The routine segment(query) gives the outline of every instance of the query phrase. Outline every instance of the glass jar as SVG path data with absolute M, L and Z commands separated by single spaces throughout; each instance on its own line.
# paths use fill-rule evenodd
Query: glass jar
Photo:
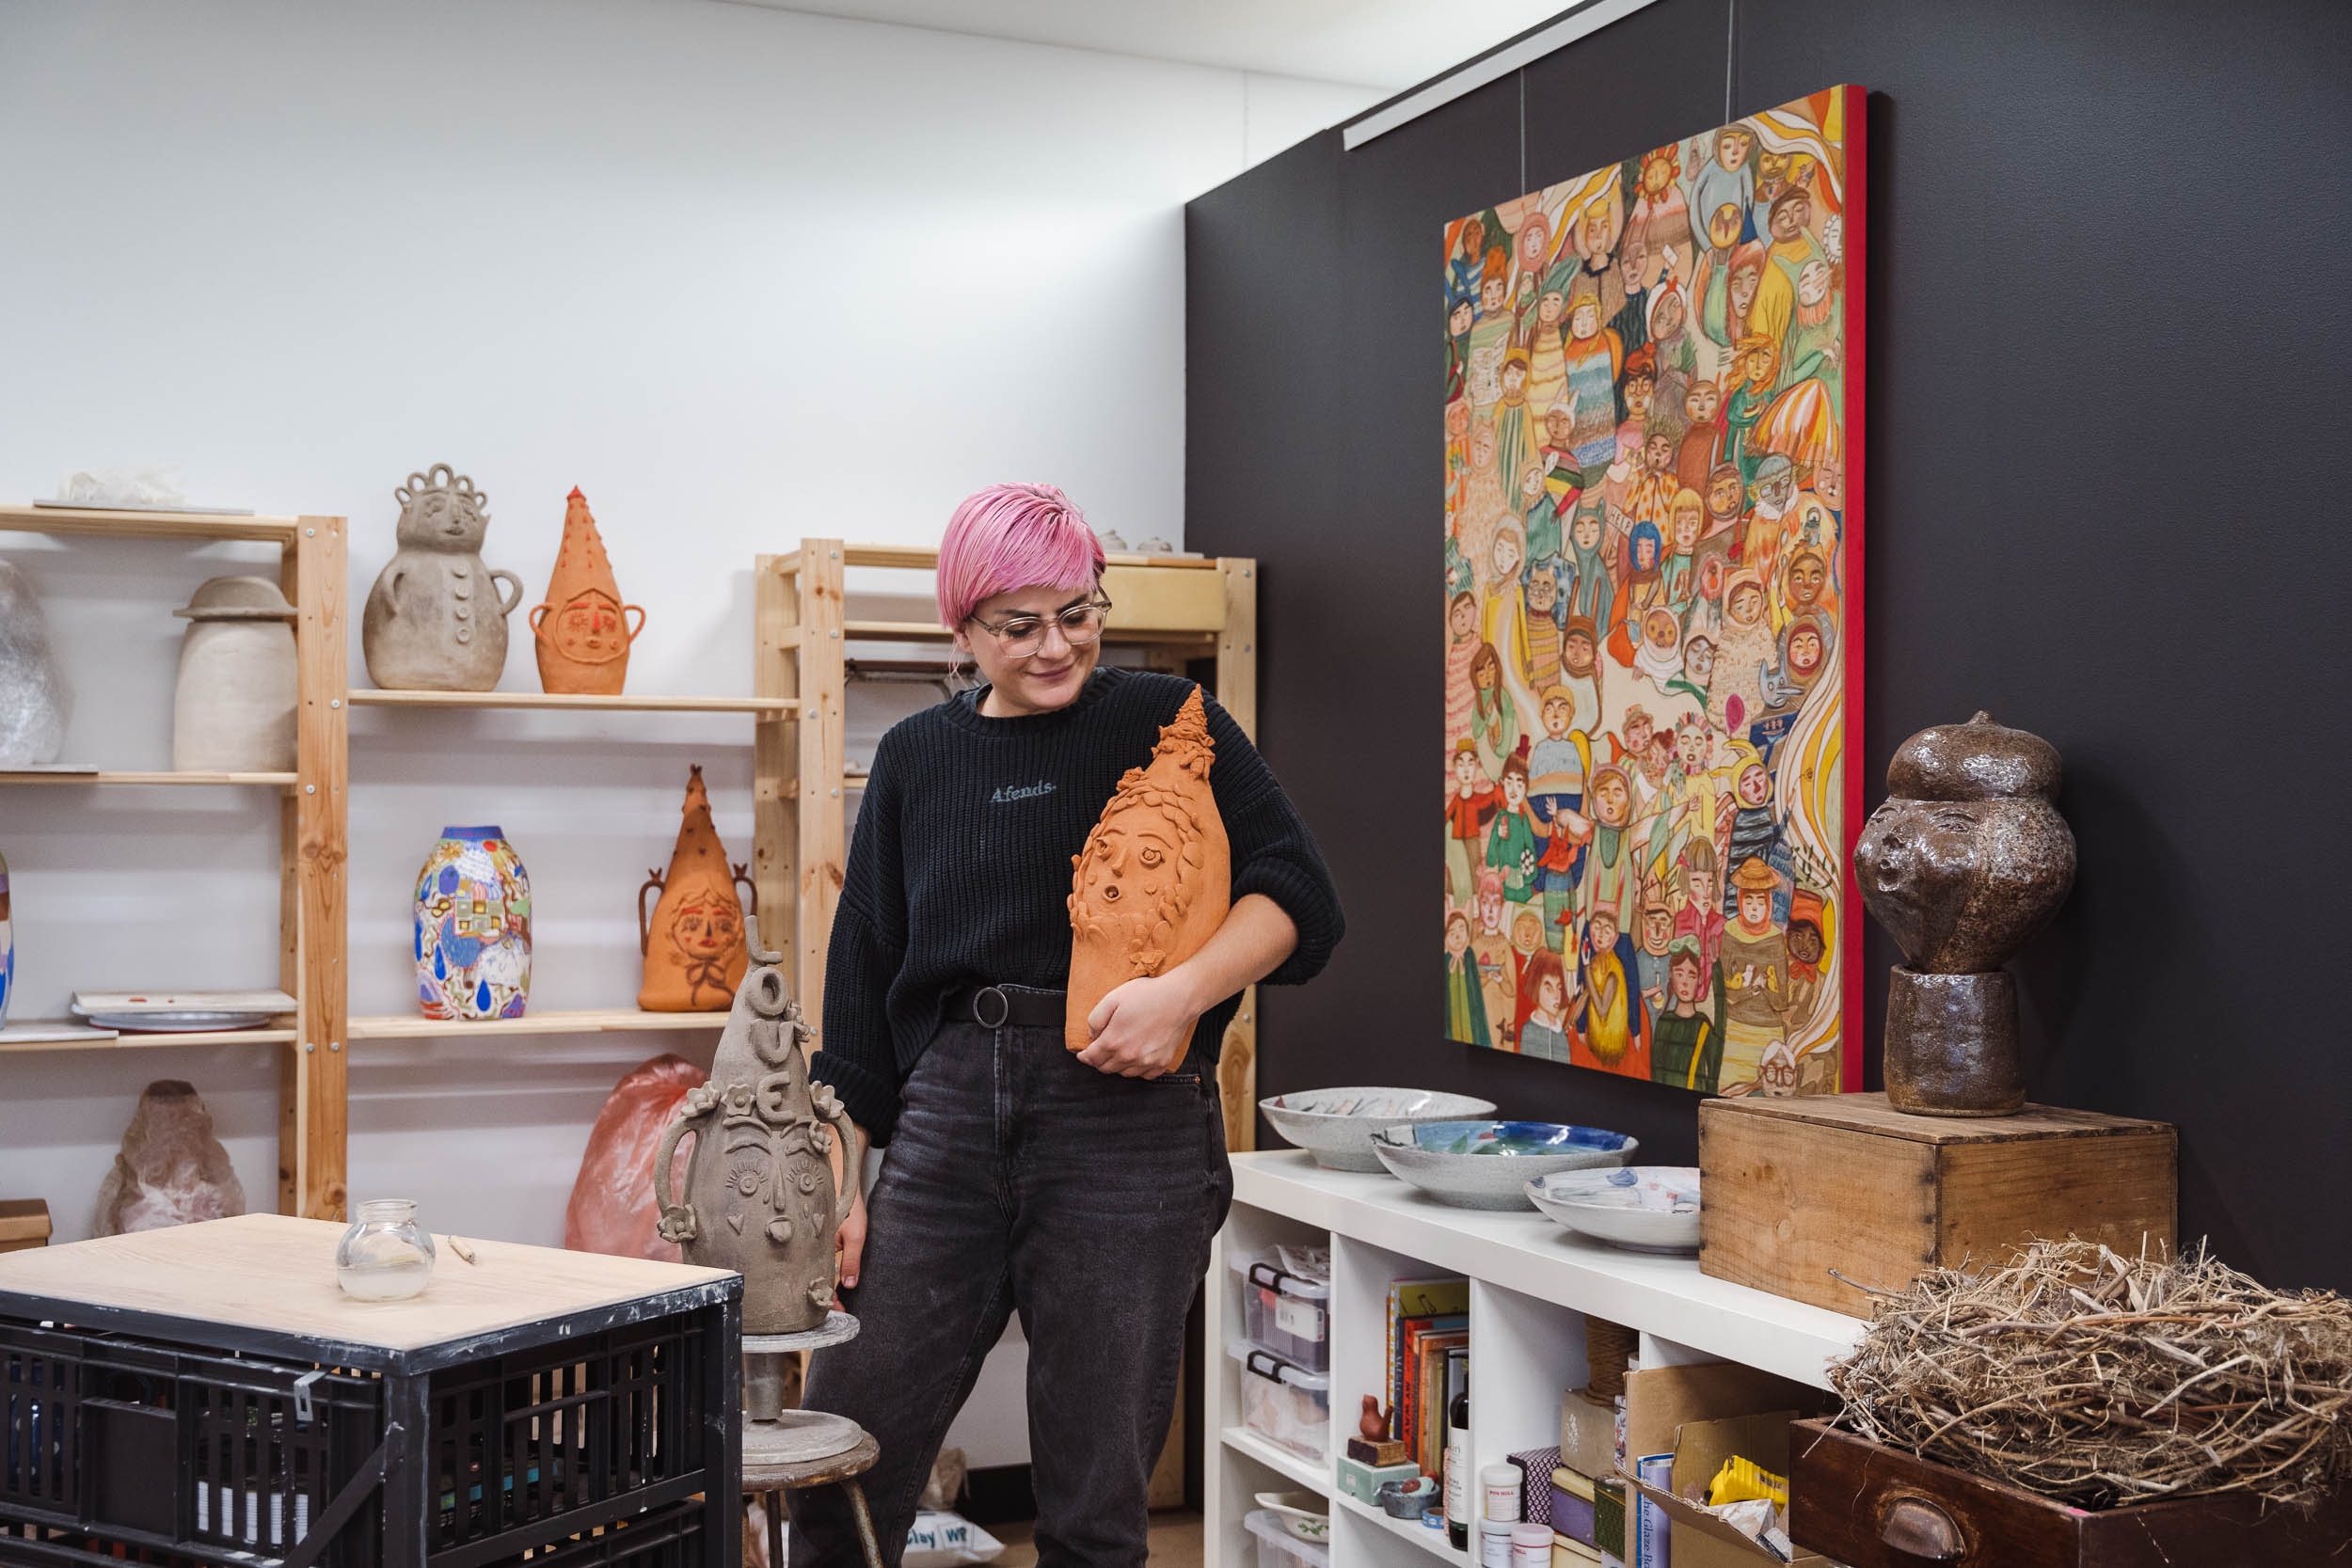
M 414 1296 L 424 1289 L 435 1263 L 436 1250 L 430 1234 L 416 1225 L 416 1202 L 403 1198 L 380 1198 L 359 1203 L 355 1217 L 336 1250 L 338 1278 L 342 1290 L 354 1298 L 371 1301 L 400 1300 Z

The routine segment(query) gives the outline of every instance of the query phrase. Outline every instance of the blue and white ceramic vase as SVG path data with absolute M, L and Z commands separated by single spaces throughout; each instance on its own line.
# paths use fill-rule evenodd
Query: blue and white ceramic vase
M 5 1026 L 13 987 L 13 943 L 8 877 L 5 857 L 0 857 L 0 1026 Z
M 447 826 L 424 863 L 415 895 L 415 950 L 420 1004 L 427 1018 L 467 1022 L 523 1017 L 530 980 L 532 908 L 528 876 L 518 855 L 498 826 Z

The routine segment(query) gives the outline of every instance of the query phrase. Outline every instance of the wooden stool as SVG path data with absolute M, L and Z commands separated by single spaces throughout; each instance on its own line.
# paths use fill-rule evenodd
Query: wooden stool
M 747 1462 L 743 1470 L 742 1490 L 760 1495 L 767 1515 L 770 1568 L 786 1568 L 783 1553 L 784 1492 L 830 1484 L 840 1486 L 850 1498 L 867 1568 L 883 1568 L 866 1501 L 857 1479 L 879 1460 L 879 1443 L 860 1428 L 857 1444 L 846 1451 L 818 1459 L 756 1465 Z

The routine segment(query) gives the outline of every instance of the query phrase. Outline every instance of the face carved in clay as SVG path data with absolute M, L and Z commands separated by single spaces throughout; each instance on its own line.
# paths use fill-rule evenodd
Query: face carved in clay
M 604 663 L 625 656 L 629 650 L 629 640 L 624 629 L 624 617 L 620 604 L 600 591 L 587 591 L 569 599 L 551 620 L 552 631 L 550 641 L 561 655 L 583 664 Z

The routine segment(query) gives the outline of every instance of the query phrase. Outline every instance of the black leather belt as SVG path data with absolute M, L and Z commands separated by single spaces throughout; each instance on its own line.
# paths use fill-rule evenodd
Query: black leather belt
M 960 988 L 946 994 L 942 1016 L 946 1022 L 970 1021 L 989 1029 L 1010 1027 L 1060 1029 L 1064 1024 L 1067 1006 L 1067 992 L 1022 987 L 992 986 Z

